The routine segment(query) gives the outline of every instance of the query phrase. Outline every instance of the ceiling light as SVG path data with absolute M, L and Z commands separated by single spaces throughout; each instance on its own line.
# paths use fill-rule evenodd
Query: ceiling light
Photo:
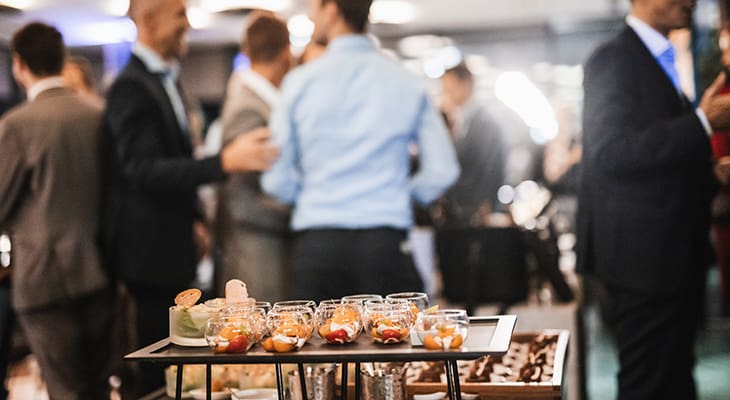
M 308 44 L 314 31 L 314 24 L 306 15 L 300 14 L 289 18 L 287 25 L 290 35 L 290 40 L 293 46 L 298 47 L 303 47 Z
M 543 93 L 530 81 L 526 75 L 520 72 L 512 71 L 502 73 L 495 82 L 495 96 L 508 107 L 517 113 L 527 126 L 531 128 L 530 135 L 534 142 L 538 144 L 544 144 L 555 137 L 558 131 L 558 126 L 556 117 L 552 107 Z
M 211 12 L 207 9 L 199 7 L 188 7 L 187 11 L 187 15 L 190 25 L 194 29 L 202 29 L 207 27 L 211 25 L 212 16 Z
M 29 9 L 32 6 L 33 2 L 32 0 L 2 0 L 4 1 L 0 1 L 0 7 L 4 7 L 13 8 L 21 10 Z
M 107 12 L 112 15 L 119 16 L 126 16 L 129 8 L 129 0 L 111 0 L 106 3 L 104 7 Z
M 201 7 L 213 12 L 220 12 L 241 9 L 260 9 L 269 10 L 275 12 L 280 12 L 289 9 L 291 6 L 291 0 L 201 0 L 200 3 Z
M 101 45 L 117 43 L 126 43 L 133 42 L 136 37 L 136 28 L 130 19 L 117 19 L 117 20 L 86 23 L 81 23 L 69 24 L 59 28 L 63 34 L 65 43 L 70 46 L 80 46 Z
M 372 3 L 370 11 L 370 21 L 373 23 L 396 24 L 403 24 L 412 21 L 415 15 L 415 7 L 411 4 L 405 1 L 389 0 L 378 0 Z

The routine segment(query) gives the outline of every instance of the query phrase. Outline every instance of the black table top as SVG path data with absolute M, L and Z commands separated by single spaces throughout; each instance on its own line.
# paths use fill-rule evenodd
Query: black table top
M 299 351 L 284 353 L 271 353 L 264 351 L 260 344 L 254 345 L 247 353 L 237 354 L 216 354 L 210 347 L 186 347 L 173 344 L 167 338 L 125 356 L 125 360 L 153 362 L 172 364 L 250 364 L 285 363 L 365 362 L 426 361 L 461 360 L 475 359 L 485 355 L 503 354 L 507 352 L 517 317 L 511 314 L 491 317 L 471 317 L 468 336 L 462 348 L 457 350 L 429 350 L 419 346 L 413 346 L 409 343 L 391 344 L 385 345 L 372 342 L 371 338 L 363 334 L 353 343 L 342 345 L 328 345 L 316 335 Z

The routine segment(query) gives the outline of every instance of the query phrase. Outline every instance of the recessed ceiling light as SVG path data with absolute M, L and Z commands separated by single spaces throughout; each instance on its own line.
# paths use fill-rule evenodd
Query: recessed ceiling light
M 106 3 L 104 7 L 107 12 L 112 15 L 119 16 L 126 16 L 129 8 L 129 0 L 111 0 Z
M 211 24 L 212 16 L 211 12 L 207 9 L 200 7 L 188 7 L 187 11 L 187 15 L 190 25 L 194 29 L 202 29 L 207 27 Z
M 201 0 L 200 3 L 201 7 L 213 12 L 220 12 L 241 9 L 261 9 L 279 12 L 289 9 L 291 6 L 291 0 Z
M 23 10 L 28 9 L 33 5 L 33 1 L 31 0 L 2 0 L 4 1 L 0 1 L 0 7 L 14 8 L 16 9 Z
M 415 17 L 415 7 L 408 2 L 395 0 L 378 0 L 373 2 L 370 11 L 370 21 L 373 23 L 396 24 L 402 24 L 410 22 Z

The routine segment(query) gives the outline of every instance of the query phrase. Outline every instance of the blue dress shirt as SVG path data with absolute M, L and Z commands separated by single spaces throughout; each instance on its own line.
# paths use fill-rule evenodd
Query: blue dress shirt
M 333 40 L 320 58 L 291 72 L 283 82 L 281 103 L 274 109 L 270 122 L 273 140 L 281 149 L 280 156 L 271 169 L 262 176 L 263 189 L 283 202 L 294 205 L 292 224 L 294 230 L 325 228 L 362 229 L 377 227 L 409 228 L 412 224 L 411 198 L 423 204 L 430 203 L 443 193 L 459 176 L 459 168 L 453 147 L 442 118 L 431 104 L 426 90 L 420 81 L 377 50 L 370 39 L 363 35 L 347 35 Z M 420 171 L 409 179 L 409 146 L 414 142 L 419 150 Z

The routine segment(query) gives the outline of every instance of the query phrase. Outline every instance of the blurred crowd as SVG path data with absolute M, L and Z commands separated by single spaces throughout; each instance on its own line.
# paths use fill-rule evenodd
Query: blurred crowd
M 413 225 L 428 225 L 437 230 L 438 250 L 445 261 L 460 243 L 459 231 L 488 227 L 500 205 L 497 194 L 505 182 L 506 150 L 500 126 L 476 95 L 474 77 L 465 62 L 446 70 L 441 80 L 441 100 L 434 99 L 423 82 L 384 54 L 366 32 L 371 0 L 313 0 L 309 12 L 315 27 L 311 42 L 300 57 L 293 57 L 287 24 L 272 12 L 256 12 L 248 17 L 240 48 L 251 67 L 232 71 L 218 118 L 203 136 L 197 107 L 180 84 L 179 76 L 189 25 L 185 0 L 131 0 L 129 14 L 139 33 L 130 60 L 101 98 L 87 59 L 69 56 L 60 33 L 53 26 L 36 22 L 21 27 L 11 39 L 13 76 L 28 98 L 0 118 L 0 231 L 9 233 L 13 246 L 12 271 L 1 269 L 0 379 L 6 371 L 10 330 L 21 329 L 39 362 L 51 399 L 108 399 L 108 376 L 121 374 L 135 397 L 165 385 L 161 367 L 143 364 L 135 371 L 121 361 L 125 353 L 168 336 L 168 309 L 177 294 L 195 283 L 201 261 L 214 265 L 210 295 L 221 295 L 226 281 L 236 277 L 246 282 L 253 298 L 271 301 L 297 298 L 319 300 L 359 293 L 386 293 L 428 290 L 432 272 L 416 265 L 408 235 Z M 711 221 L 727 303 L 730 241 L 728 187 L 730 179 L 730 102 L 723 72 L 695 106 L 679 88 L 667 33 L 690 24 L 694 2 L 634 0 L 624 32 L 595 51 L 586 65 L 582 144 L 575 137 L 580 128 L 566 123 L 545 150 L 544 178 L 556 192 L 579 193 L 579 267 L 596 281 L 618 339 L 622 372 L 619 377 L 620 398 L 695 398 L 691 376 L 696 313 L 700 308 Z M 720 46 L 728 52 L 728 27 L 723 25 Z M 560 120 L 574 121 L 576 116 L 566 109 Z M 678 368 L 660 355 L 683 360 Z

